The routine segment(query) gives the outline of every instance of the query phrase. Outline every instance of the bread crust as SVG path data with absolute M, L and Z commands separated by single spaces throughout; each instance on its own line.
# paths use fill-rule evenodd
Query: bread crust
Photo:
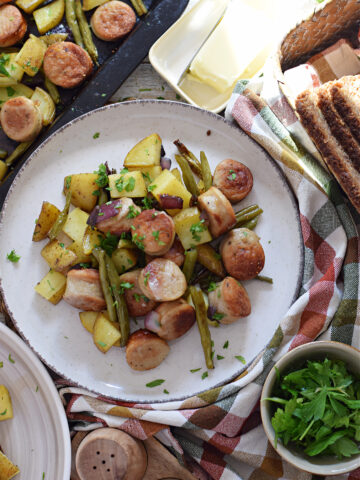
M 304 91 L 296 98 L 296 108 L 302 123 L 312 140 L 324 159 L 328 167 L 340 184 L 359 213 L 360 213 L 360 174 L 356 169 L 351 160 L 344 150 L 333 135 L 321 111 L 318 106 L 318 89 Z
M 318 105 L 331 131 L 331 132 L 338 141 L 350 158 L 358 170 L 360 170 L 360 145 L 354 137 L 350 129 L 344 121 L 336 109 L 333 103 L 331 93 L 331 89 L 335 82 L 328 82 L 319 88 L 318 93 Z
M 345 122 L 349 127 L 353 135 L 360 144 L 360 107 L 357 108 L 352 98 L 357 98 L 357 104 L 360 105 L 360 76 L 347 76 L 335 82 L 334 83 L 331 88 L 331 94 L 334 105 L 336 109 Z

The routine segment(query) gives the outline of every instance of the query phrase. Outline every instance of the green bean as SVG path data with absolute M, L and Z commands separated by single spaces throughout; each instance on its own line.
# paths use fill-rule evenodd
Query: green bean
M 261 275 L 257 275 L 259 276 L 254 277 L 258 280 L 271 284 L 273 284 L 273 279 L 270 277 L 265 276 Z
M 178 140 L 177 140 L 173 142 L 177 147 L 180 154 L 186 161 L 189 165 L 192 171 L 200 178 L 202 178 L 202 171 L 201 164 L 197 158 L 192 152 L 188 150 L 186 146 Z
M 214 367 L 212 357 L 212 353 L 211 336 L 208 325 L 207 316 L 207 310 L 203 295 L 195 286 L 191 286 L 189 288 L 192 300 L 195 307 L 197 324 L 199 331 L 201 339 L 202 346 L 204 353 L 207 369 L 213 369 Z
M 139 17 L 140 16 L 146 14 L 148 11 L 142 0 L 131 0 L 131 2 Z
M 76 43 L 83 48 L 84 46 L 83 41 L 80 30 L 77 20 L 75 10 L 75 0 L 65 0 L 65 10 L 66 18 L 68 25 L 72 32 L 75 42 Z
M 253 209 L 243 213 L 241 215 L 237 214 L 236 215 L 237 222 L 234 228 L 242 227 L 246 223 L 254 219 L 264 212 L 264 211 L 257 206 L 253 206 L 255 207 Z
M 197 196 L 199 195 L 199 190 L 196 183 L 195 179 L 191 170 L 188 163 L 186 161 L 181 155 L 175 155 L 175 158 L 179 165 L 182 172 L 183 178 L 184 183 L 187 189 L 192 195 Z
M 6 158 L 8 154 L 7 151 L 1 148 L 0 149 L 0 159 L 4 159 Z
M 75 10 L 76 16 L 81 34 L 86 49 L 90 56 L 97 65 L 98 55 L 97 49 L 93 41 L 91 31 L 87 20 L 83 10 L 82 9 L 81 0 L 75 0 Z
M 105 262 L 107 274 L 112 288 L 112 293 L 115 300 L 114 303 L 117 315 L 117 319 L 119 323 L 121 336 L 120 342 L 120 346 L 123 347 L 127 344 L 130 332 L 129 319 L 127 307 L 124 296 L 121 292 L 121 283 L 115 266 L 111 258 L 107 255 L 105 255 Z
M 248 228 L 246 229 L 252 230 L 256 227 L 259 219 L 259 216 L 258 216 L 254 218 L 245 223 L 241 224 L 241 228 Z
M 21 143 L 20 143 L 10 155 L 10 156 L 6 158 L 5 162 L 7 166 L 11 166 L 27 149 L 31 144 L 33 142 L 23 142 Z
M 55 84 L 53 84 L 45 75 L 45 78 L 44 83 L 47 90 L 55 104 L 59 104 L 61 100 L 60 95 L 57 88 Z
M 210 167 L 206 156 L 204 152 L 202 150 L 200 153 L 201 166 L 202 174 L 203 182 L 204 180 L 205 191 L 209 189 L 212 185 L 212 175 Z
M 48 236 L 49 236 L 50 240 L 54 240 L 56 237 L 60 232 L 66 221 L 68 214 L 70 206 L 71 198 L 71 193 L 70 189 L 69 189 L 66 195 L 66 200 L 64 209 L 60 212 L 55 222 L 49 232 Z
M 196 249 L 191 249 L 187 251 L 186 250 L 185 262 L 184 260 L 183 270 L 187 283 L 189 284 L 194 271 L 194 270 L 198 255 L 198 253 Z
M 107 202 L 108 201 L 108 197 L 104 189 L 102 188 L 99 189 L 100 193 L 98 197 L 98 205 L 101 205 Z
M 243 215 L 245 215 L 254 211 L 258 209 L 260 207 L 256 204 L 255 204 L 244 208 L 237 212 L 235 214 L 237 221 L 241 220 Z
M 100 281 L 105 300 L 107 306 L 107 310 L 109 315 L 109 319 L 114 322 L 117 322 L 117 317 L 112 294 L 112 287 L 109 281 L 107 271 L 105 260 L 105 251 L 99 248 L 95 248 L 92 252 L 99 264 L 99 269 Z

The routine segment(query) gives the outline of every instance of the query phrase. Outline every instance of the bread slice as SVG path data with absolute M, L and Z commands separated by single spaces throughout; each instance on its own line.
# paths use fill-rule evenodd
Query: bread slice
M 335 82 L 327 82 L 318 89 L 318 105 L 332 133 L 352 161 L 355 167 L 360 171 L 360 145 L 352 134 L 350 129 L 344 121 L 336 109 L 332 101 L 331 90 Z
M 354 76 L 346 76 L 335 82 L 331 87 L 331 93 L 334 105 L 336 109 L 350 129 L 353 135 L 360 144 L 360 75 Z
M 332 133 L 318 105 L 319 98 L 318 89 L 304 91 L 296 98 L 296 108 L 302 123 L 317 148 L 321 154 L 328 167 L 340 184 L 359 213 L 360 213 L 360 174 L 354 166 L 351 160 Z

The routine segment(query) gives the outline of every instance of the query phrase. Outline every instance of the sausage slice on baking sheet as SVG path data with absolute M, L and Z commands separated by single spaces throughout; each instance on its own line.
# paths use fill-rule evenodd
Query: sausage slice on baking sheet
M 39 133 L 42 127 L 42 117 L 40 112 L 32 101 L 25 97 L 20 96 L 20 97 L 11 98 L 3 104 L 0 114 L 0 122 L 5 134 L 13 140 L 20 142 L 25 142 L 32 141 Z
M 122 37 L 131 31 L 136 22 L 136 15 L 130 6 L 123 2 L 115 0 L 112 0 L 98 7 L 93 15 L 91 19 L 91 26 L 94 33 L 99 39 L 106 41 L 113 41 Z
M 17 7 L 13 5 L 4 5 L 0 7 L 0 47 L 6 47 L 14 45 L 22 40 L 25 34 L 27 29 L 27 25 L 26 21 Z M 0 2 L 0 4 L 4 2 Z
M 71 42 L 58 42 L 48 47 L 45 53 L 43 65 L 45 74 L 54 84 L 64 88 L 72 88 L 78 85 L 84 81 L 86 77 L 90 75 L 93 69 L 93 63 L 88 53 L 81 47 Z

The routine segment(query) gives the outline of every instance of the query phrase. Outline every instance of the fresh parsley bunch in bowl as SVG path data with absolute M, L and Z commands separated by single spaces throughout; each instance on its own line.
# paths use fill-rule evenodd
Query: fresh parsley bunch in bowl
M 292 350 L 282 357 L 271 370 L 264 384 L 261 399 L 261 416 L 265 432 L 272 445 L 283 458 L 296 467 L 310 473 L 324 475 L 334 475 L 348 472 L 360 467 L 360 351 L 345 344 L 329 341 L 320 341 L 303 345 Z

